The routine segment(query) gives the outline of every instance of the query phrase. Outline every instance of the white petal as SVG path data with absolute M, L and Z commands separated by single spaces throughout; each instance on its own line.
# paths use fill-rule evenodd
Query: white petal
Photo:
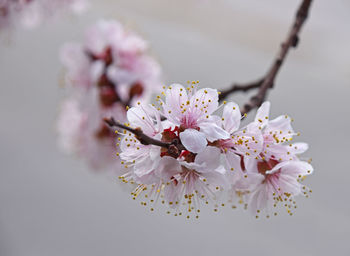
M 250 173 L 254 173 L 258 174 L 259 172 L 257 167 L 258 165 L 258 160 L 254 159 L 256 158 L 248 157 L 244 157 L 244 166 L 247 172 Z
M 240 125 L 241 115 L 239 107 L 236 103 L 232 102 L 230 102 L 226 104 L 223 110 L 223 118 L 222 123 L 225 130 L 231 134 L 238 129 Z
M 165 92 L 166 97 L 165 98 L 165 103 L 163 103 L 164 114 L 167 118 L 168 119 L 176 124 L 180 124 L 180 121 L 183 116 L 181 106 L 186 104 L 188 100 L 187 92 L 185 88 L 185 87 L 180 84 L 172 84 Z
M 234 143 L 234 147 L 236 152 L 241 154 L 242 155 L 248 155 L 252 157 L 255 156 L 259 155 L 263 148 L 263 137 L 261 131 L 258 127 L 258 124 L 254 123 L 251 123 L 245 128 L 235 132 L 233 137 L 232 140 Z M 244 143 L 241 142 L 244 141 Z
M 303 161 L 289 161 L 289 164 L 285 166 L 282 168 L 282 172 L 285 174 L 287 174 L 296 178 L 300 176 L 298 175 L 304 176 L 312 174 L 314 170 L 311 164 L 308 163 Z
M 115 65 L 112 65 L 108 67 L 107 71 L 107 75 L 110 80 L 119 86 L 126 86 L 131 84 L 137 81 L 138 77 L 136 73 L 125 69 L 122 69 Z
M 257 210 L 261 210 L 265 208 L 268 203 L 268 197 L 266 197 L 267 191 L 267 186 L 269 186 L 265 184 L 261 184 L 257 186 L 255 192 L 254 192 L 250 194 L 250 198 L 248 203 L 248 207 L 253 215 L 257 213 Z
M 169 181 L 171 177 L 176 175 L 177 173 L 181 172 L 181 165 L 180 165 L 178 160 L 177 160 L 172 157 L 164 156 L 164 158 L 163 156 L 159 162 L 159 165 L 156 170 L 156 173 L 158 177 L 165 181 Z
M 157 132 L 157 126 L 156 121 L 159 121 L 159 115 L 157 111 L 151 106 L 147 106 L 139 106 L 130 108 L 127 113 L 127 117 L 132 127 L 136 127 L 134 128 L 140 127 L 145 134 L 152 136 Z
M 241 166 L 241 157 L 236 154 L 231 150 L 228 150 L 224 155 L 225 161 L 225 165 L 227 172 L 228 179 L 229 181 L 232 185 L 236 185 L 236 183 L 243 178 L 243 172 Z M 237 188 L 236 186 L 234 187 Z
M 276 134 L 277 138 L 281 141 L 285 138 L 290 139 L 294 134 L 293 127 L 292 129 L 291 123 L 291 119 L 289 116 L 285 115 L 282 115 L 270 121 L 266 126 L 264 133 L 268 134 L 271 132 L 275 134 Z
M 308 150 L 308 144 L 306 143 L 294 143 L 290 148 L 290 152 L 294 154 L 301 154 Z
M 206 138 L 211 142 L 221 139 L 226 139 L 230 138 L 230 134 L 226 131 L 220 127 L 216 124 L 212 122 L 204 122 L 200 124 L 200 131 L 205 134 Z
M 290 158 L 295 156 L 288 154 L 290 147 L 286 145 L 278 144 L 270 144 L 269 147 L 264 147 L 263 152 L 264 150 L 265 157 L 270 158 L 276 159 L 280 161 L 292 160 Z
M 103 73 L 104 67 L 105 64 L 101 61 L 98 60 L 93 63 L 92 64 L 90 70 L 90 77 L 91 81 L 96 83 Z
M 213 113 L 218 107 L 218 93 L 216 89 L 206 88 L 198 90 L 191 98 L 190 106 L 195 106 L 197 103 L 200 109 L 204 107 L 207 112 L 205 114 L 203 110 L 203 115 L 209 115 Z
M 286 166 L 291 164 L 293 162 L 289 161 L 283 161 L 285 162 L 281 162 L 279 163 L 270 170 L 265 172 L 267 173 L 265 174 L 272 174 L 278 171 L 282 168 Z
M 225 156 L 226 162 L 229 172 L 233 167 L 232 171 L 241 171 L 241 157 L 234 153 L 233 151 L 229 150 L 225 153 Z
M 220 149 L 216 147 L 208 146 L 202 152 L 198 153 L 195 159 L 195 163 L 204 167 L 197 170 L 200 172 L 204 172 L 211 171 L 215 169 L 219 166 L 220 162 L 220 157 L 221 153 Z
M 226 175 L 226 171 L 224 167 L 223 166 L 219 166 L 219 167 L 209 172 L 203 173 L 202 172 L 202 176 L 206 178 L 208 183 L 215 186 L 219 186 L 225 189 L 227 189 L 229 186 L 230 185 L 227 179 Z
M 260 124 L 261 127 L 264 127 L 268 122 L 269 115 L 270 109 L 270 102 L 266 101 L 261 105 L 257 111 L 256 117 L 255 118 L 255 122 Z
M 196 153 L 198 153 L 204 150 L 207 145 L 207 141 L 206 136 L 202 133 L 194 129 L 186 129 L 185 131 L 180 133 L 180 138 L 182 143 L 185 147 L 185 148 L 191 152 Z

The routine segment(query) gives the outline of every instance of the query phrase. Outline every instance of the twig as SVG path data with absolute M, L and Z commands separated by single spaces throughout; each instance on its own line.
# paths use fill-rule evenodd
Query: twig
M 273 87 L 275 78 L 285 59 L 290 48 L 296 47 L 299 41 L 298 35 L 308 15 L 308 14 L 312 0 L 303 0 L 303 1 L 298 10 L 292 27 L 286 39 L 282 44 L 279 52 L 273 63 L 266 74 L 262 79 L 246 84 L 234 84 L 228 89 L 222 90 L 218 100 L 222 101 L 231 94 L 239 91 L 246 92 L 250 90 L 259 88 L 258 93 L 251 98 L 248 103 L 246 103 L 241 111 L 242 115 L 246 114 L 251 110 L 255 108 L 260 106 L 266 97 L 269 88 Z
M 221 101 L 223 100 L 231 94 L 239 91 L 246 92 L 252 89 L 255 89 L 260 87 L 264 80 L 265 79 L 261 79 L 247 84 L 233 84 L 230 88 L 225 90 L 221 90 L 221 92 L 219 96 L 219 101 Z
M 115 120 L 112 116 L 111 118 L 104 118 L 105 123 L 109 126 L 111 127 L 115 127 L 127 130 L 136 135 L 136 138 L 142 143 L 140 144 L 149 145 L 154 145 L 162 147 L 169 149 L 170 146 L 174 144 L 173 143 L 165 142 L 158 140 L 152 138 L 143 133 L 143 131 L 139 128 L 134 129 L 120 123 L 116 121 Z
M 263 83 L 260 85 L 258 93 L 250 99 L 248 103 L 246 103 L 241 111 L 242 115 L 247 113 L 254 108 L 260 106 L 265 99 L 268 89 L 273 87 L 274 81 L 277 74 L 285 59 L 290 48 L 298 46 L 299 39 L 298 35 L 300 31 L 302 26 L 307 18 L 309 10 L 312 0 L 303 0 L 297 12 L 294 22 L 290 31 L 287 36 L 286 41 L 282 42 L 280 50 L 278 54 L 270 68 L 263 79 Z

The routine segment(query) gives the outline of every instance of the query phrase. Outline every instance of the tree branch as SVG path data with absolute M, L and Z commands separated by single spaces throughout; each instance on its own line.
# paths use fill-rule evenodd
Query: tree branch
M 219 96 L 219 101 L 222 101 L 232 93 L 240 91 L 245 92 L 250 91 L 248 90 L 259 88 L 263 82 L 264 81 L 263 77 L 262 79 L 246 84 L 234 84 L 228 89 L 219 91 L 221 92 Z
M 297 11 L 295 19 L 291 29 L 287 36 L 286 41 L 282 42 L 280 50 L 278 54 L 270 68 L 264 77 L 263 82 L 260 86 L 257 94 L 250 99 L 248 103 L 246 103 L 241 111 L 242 115 L 246 114 L 251 110 L 255 108 L 260 106 L 265 99 L 269 88 L 273 88 L 275 78 L 283 63 L 288 53 L 289 49 L 293 47 L 297 47 L 299 40 L 298 36 L 302 27 L 304 23 L 307 18 L 309 10 L 312 0 L 303 0 Z
M 112 116 L 111 118 L 104 118 L 105 123 L 110 127 L 114 127 L 124 129 L 136 135 L 136 138 L 142 143 L 140 144 L 149 145 L 154 145 L 162 147 L 169 149 L 170 146 L 174 144 L 173 143 L 165 142 L 158 140 L 152 138 L 143 133 L 143 131 L 139 128 L 134 129 L 120 123 L 116 121 L 115 120 Z
M 274 84 L 274 81 L 285 59 L 290 48 L 297 47 L 299 40 L 298 36 L 302 27 L 304 23 L 307 18 L 310 7 L 312 0 L 303 0 L 297 11 L 296 16 L 291 29 L 287 36 L 286 40 L 282 42 L 280 50 L 277 55 L 271 66 L 263 78 L 254 82 L 246 84 L 233 84 L 230 88 L 226 90 L 222 90 L 218 100 L 222 101 L 232 93 L 239 91 L 246 92 L 250 90 L 259 88 L 258 93 L 251 98 L 248 103 L 245 104 L 241 111 L 242 115 L 246 114 L 253 109 L 260 106 L 265 99 L 268 91 L 268 89 L 272 88 Z

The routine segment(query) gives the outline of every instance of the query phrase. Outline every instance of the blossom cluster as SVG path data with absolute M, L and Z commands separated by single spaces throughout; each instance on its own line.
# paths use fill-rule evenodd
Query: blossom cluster
M 87 29 L 84 43 L 68 43 L 61 50 L 61 60 L 66 69 L 65 82 L 68 88 L 68 96 L 62 106 L 58 122 L 59 143 L 65 151 L 79 156 L 87 161 L 91 167 L 98 170 L 105 169 L 119 170 L 119 162 L 115 157 L 115 146 L 117 137 L 106 125 L 103 121 L 104 117 L 113 116 L 122 122 L 126 120 L 126 106 L 132 106 L 139 101 L 143 102 L 148 100 L 152 92 L 159 92 L 161 88 L 160 76 L 161 72 L 158 63 L 147 54 L 148 47 L 147 42 L 134 33 L 124 28 L 119 22 L 103 20 Z
M 313 167 L 307 162 L 300 160 L 298 155 L 306 151 L 309 145 L 303 143 L 292 143 L 293 136 L 297 135 L 291 125 L 292 119 L 286 115 L 282 115 L 272 120 L 269 119 L 270 102 L 264 102 L 258 110 L 253 122 L 241 127 L 242 116 L 238 105 L 233 102 L 225 102 L 219 106 L 218 91 L 210 88 L 198 89 L 198 82 L 191 82 L 187 88 L 179 84 L 174 84 L 165 89 L 163 96 L 157 96 L 157 104 L 144 105 L 140 104 L 128 110 L 126 126 L 140 130 L 148 137 L 169 144 L 165 147 L 142 142 L 138 136 L 127 130 L 116 132 L 122 136 L 119 155 L 125 171 L 120 177 L 123 182 L 135 184 L 137 188 L 132 192 L 133 198 L 145 197 L 149 202 L 143 200 L 141 204 L 149 206 L 152 212 L 157 201 L 169 205 L 169 214 L 199 217 L 200 205 L 213 203 L 215 212 L 228 201 L 234 209 L 237 202 L 246 206 L 257 218 L 262 214 L 267 217 L 277 214 L 276 208 L 281 204 L 291 216 L 296 206 L 295 197 L 299 195 L 308 196 L 311 190 L 301 184 L 305 177 L 313 172 Z M 223 115 L 218 114 L 220 108 Z
M 61 12 L 66 10 L 75 13 L 79 13 L 85 9 L 87 4 L 87 0 L 0 0 L 0 31 L 8 28 L 18 23 L 19 23 L 25 27 L 31 27 L 35 26 L 40 23 L 49 18 L 56 15 L 56 13 Z

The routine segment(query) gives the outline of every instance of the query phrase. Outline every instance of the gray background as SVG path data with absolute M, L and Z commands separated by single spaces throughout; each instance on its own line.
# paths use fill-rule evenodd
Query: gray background
M 350 2 L 346 0 L 316 0 L 296 51 L 292 51 L 277 80 L 276 87 L 268 97 L 272 102 L 272 116 L 287 113 L 295 118 L 294 126 L 301 134 L 300 141 L 307 141 L 311 147 L 305 157 L 312 157 L 316 172 L 305 182 L 314 190 L 310 199 L 299 198 L 297 211 L 292 218 L 283 212 L 275 218 L 258 220 L 243 210 L 222 209 L 215 214 L 210 207 L 203 209 L 199 220 L 191 220 L 167 215 L 162 207 L 153 214 L 130 198 L 128 188 L 121 185 L 112 176 L 93 173 L 80 160 L 64 155 L 57 149 L 54 128 L 58 105 L 64 93 L 58 82 L 62 76 L 62 68 L 58 60 L 58 49 L 65 41 L 81 40 L 83 29 L 100 17 L 117 18 L 140 33 L 151 42 L 153 53 L 163 66 L 167 83 L 200 79 L 202 86 L 224 87 L 235 81 L 245 82 L 260 77 L 269 65 L 282 38 L 284 38 L 299 1 L 275 0 L 106 0 L 94 1 L 89 12 L 80 18 L 70 17 L 31 31 L 18 31 L 0 44 L 0 164 L 0 256 L 117 255 L 264 255 L 350 255 L 349 154 L 349 135 L 350 129 L 348 100 L 350 95 L 350 33 Z M 244 95 L 234 97 L 238 102 L 242 102 Z

